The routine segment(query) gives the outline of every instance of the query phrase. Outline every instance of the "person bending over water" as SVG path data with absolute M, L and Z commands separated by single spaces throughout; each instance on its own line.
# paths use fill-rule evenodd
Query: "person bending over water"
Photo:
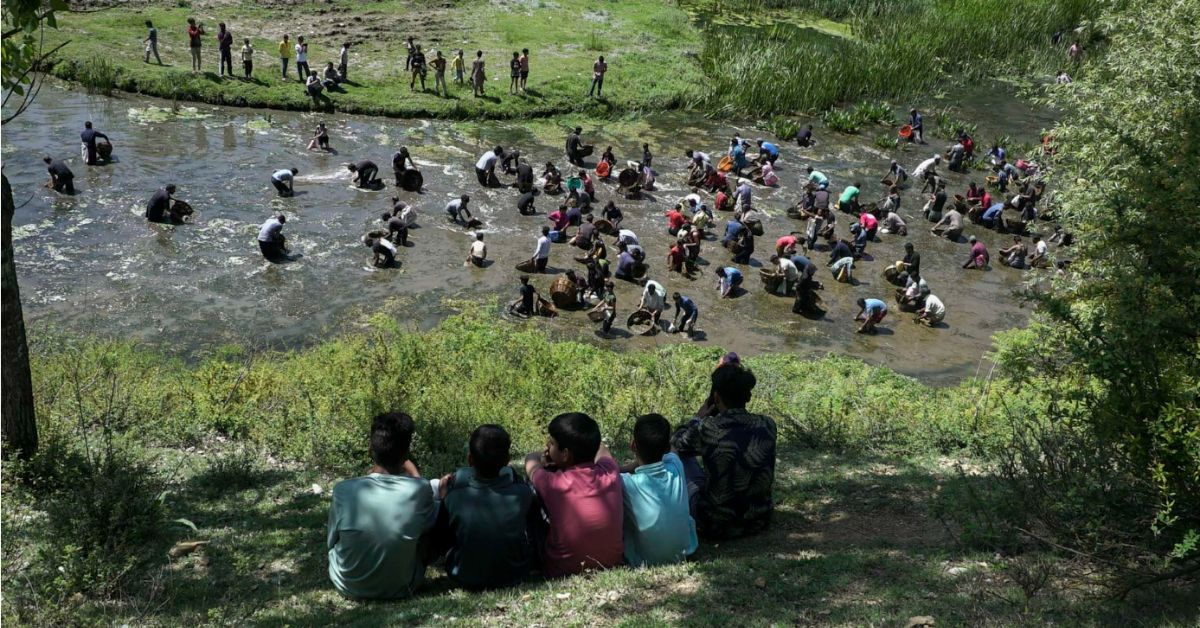
M 64 162 L 60 160 L 55 160 L 48 156 L 44 156 L 43 161 L 46 165 L 49 178 L 45 186 L 55 191 L 71 195 L 75 194 L 75 189 L 73 184 L 74 174 Z
M 348 164 L 347 169 L 355 175 L 352 178 L 352 183 L 356 184 L 358 188 L 372 188 L 377 187 L 379 181 L 376 177 L 379 168 L 370 160 L 361 160 L 355 163 Z
M 286 222 L 286 216 L 282 213 L 270 218 L 261 225 L 258 237 L 260 250 L 264 258 L 271 262 L 277 263 L 286 259 L 288 252 L 286 245 L 286 239 L 282 232 L 283 226 Z
M 271 177 L 271 182 L 281 197 L 290 197 L 294 196 L 294 176 L 299 172 L 295 167 L 290 169 L 281 169 L 274 172 Z

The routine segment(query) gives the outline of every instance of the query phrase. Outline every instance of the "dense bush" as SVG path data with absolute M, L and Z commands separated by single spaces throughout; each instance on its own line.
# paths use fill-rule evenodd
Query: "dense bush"
M 1015 439 L 1001 458 L 1003 484 L 992 499 L 1018 506 L 1001 525 L 1027 538 L 1094 556 L 1116 577 L 1118 591 L 1200 569 L 1200 262 L 1194 236 L 1200 232 L 1200 182 L 1200 58 L 1194 53 L 1200 45 L 1198 32 L 1178 26 L 1200 21 L 1200 4 L 1158 0 L 1098 25 L 1113 34 L 1108 54 L 1094 60 L 1081 80 L 1055 88 L 1054 99 L 1067 113 L 1054 133 L 1057 156 L 1050 165 L 1051 185 L 1059 186 L 1059 219 L 1076 234 L 1072 271 L 1056 280 L 1054 288 L 1030 294 L 1040 306 L 1030 329 L 1003 335 L 996 356 L 1008 377 L 1040 402 L 1010 412 Z

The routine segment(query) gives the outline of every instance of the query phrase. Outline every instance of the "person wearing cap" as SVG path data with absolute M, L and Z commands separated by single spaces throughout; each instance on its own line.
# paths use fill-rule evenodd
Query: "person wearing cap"
M 882 321 L 887 315 L 887 306 L 885 302 L 881 300 L 872 298 L 859 298 L 856 302 L 861 309 L 854 320 L 863 322 L 857 329 L 857 333 L 865 333 L 872 334 L 876 333 L 876 325 Z
M 261 225 L 258 237 L 260 250 L 264 258 L 272 262 L 278 262 L 284 259 L 287 253 L 286 240 L 282 233 L 283 226 L 287 221 L 285 215 L 281 213 L 268 219 Z
M 962 268 L 966 269 L 973 268 L 980 270 L 986 270 L 990 261 L 990 255 L 985 245 L 973 235 L 968 239 L 971 246 L 969 258 L 963 263 Z

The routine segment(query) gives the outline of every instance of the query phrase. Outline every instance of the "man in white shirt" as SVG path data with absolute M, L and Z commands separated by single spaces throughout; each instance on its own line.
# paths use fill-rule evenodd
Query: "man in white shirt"
M 308 46 L 303 36 L 298 36 L 295 47 L 296 59 L 296 67 L 301 81 L 306 80 L 310 74 L 309 66 L 307 60 Z
M 934 155 L 934 156 L 920 163 L 913 172 L 913 176 L 918 180 L 927 179 L 928 177 L 936 175 L 935 166 L 941 162 L 941 155 Z
M 270 218 L 261 225 L 258 237 L 259 246 L 263 257 L 269 261 L 278 262 L 286 256 L 285 238 L 282 233 L 283 226 L 286 222 L 285 214 L 279 214 Z
M 298 174 L 298 170 L 295 167 L 290 169 L 282 169 L 275 171 L 272 175 L 271 180 L 272 184 L 278 192 L 281 197 L 292 197 L 294 194 L 294 175 Z
M 666 288 L 656 281 L 651 280 L 646 282 L 638 308 L 650 312 L 652 316 L 653 329 L 657 331 L 660 317 L 665 307 Z
M 778 272 L 784 275 L 784 281 L 780 284 L 783 288 L 782 295 L 790 294 L 799 280 L 799 271 L 794 262 L 788 257 L 782 257 L 778 255 L 772 255 L 770 261 L 776 264 Z
M 917 311 L 918 316 L 915 320 L 919 323 L 932 326 L 944 320 L 945 314 L 945 306 L 936 295 L 930 294 L 925 299 L 924 307 Z
M 470 247 L 468 262 L 481 269 L 485 266 L 485 262 L 487 255 L 487 248 L 484 242 L 484 234 L 481 232 L 476 234 L 476 238 Z
M 550 230 L 548 226 L 543 226 L 541 231 L 542 235 L 538 239 L 532 260 L 535 266 L 535 272 L 541 273 L 545 272 L 547 265 L 551 247 L 551 241 L 549 237 Z
M 638 238 L 632 230 L 626 229 L 619 229 L 617 243 L 624 243 L 627 245 L 640 245 Z
M 1030 267 L 1044 267 L 1046 264 L 1048 247 L 1046 241 L 1039 236 L 1034 236 L 1034 253 L 1029 257 L 1028 262 Z
M 500 146 L 496 146 L 494 149 L 486 152 L 480 157 L 475 166 L 478 182 L 485 187 L 497 187 L 499 183 L 495 175 L 495 168 L 497 163 L 504 155 L 504 149 Z
M 449 219 L 455 222 L 465 222 L 473 217 L 467 206 L 470 200 L 469 195 L 463 194 L 460 198 L 452 200 L 444 207 Z

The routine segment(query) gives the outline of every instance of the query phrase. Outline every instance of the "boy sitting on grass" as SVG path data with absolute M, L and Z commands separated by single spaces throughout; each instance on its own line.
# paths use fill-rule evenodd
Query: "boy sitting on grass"
M 533 563 L 533 550 L 526 526 L 533 498 L 533 489 L 509 467 L 511 440 L 509 435 L 500 425 L 486 424 L 476 428 L 470 436 L 468 451 L 468 466 L 443 477 L 438 488 L 444 504 L 437 524 L 451 546 L 446 556 L 446 573 L 459 586 L 469 589 L 501 588 L 519 584 L 527 575 Z
M 526 471 L 542 503 L 546 521 L 537 532 L 546 534 L 541 556 L 543 573 L 549 577 L 567 576 L 591 569 L 612 567 L 621 563 L 623 556 L 622 532 L 623 510 L 619 468 L 606 447 L 602 445 L 599 425 L 584 413 L 564 413 L 555 417 L 549 424 L 546 450 L 530 453 L 525 460 Z
M 377 415 L 373 421 L 370 438 L 370 452 L 374 465 L 366 476 L 342 481 L 333 488 L 328 527 L 328 573 L 336 589 L 348 597 L 366 599 L 390 599 L 407 597 L 423 582 L 426 565 L 430 558 L 424 549 L 428 542 L 425 536 L 436 522 L 438 507 L 432 487 L 409 458 L 414 426 L 412 418 L 400 411 Z
M 696 551 L 698 544 L 695 523 L 689 513 L 688 489 L 682 462 L 678 455 L 670 451 L 671 427 L 666 418 L 658 414 L 646 414 L 636 420 L 631 447 L 636 455 L 636 469 L 621 475 L 624 491 L 624 552 L 627 562 L 633 566 L 679 563 Z

